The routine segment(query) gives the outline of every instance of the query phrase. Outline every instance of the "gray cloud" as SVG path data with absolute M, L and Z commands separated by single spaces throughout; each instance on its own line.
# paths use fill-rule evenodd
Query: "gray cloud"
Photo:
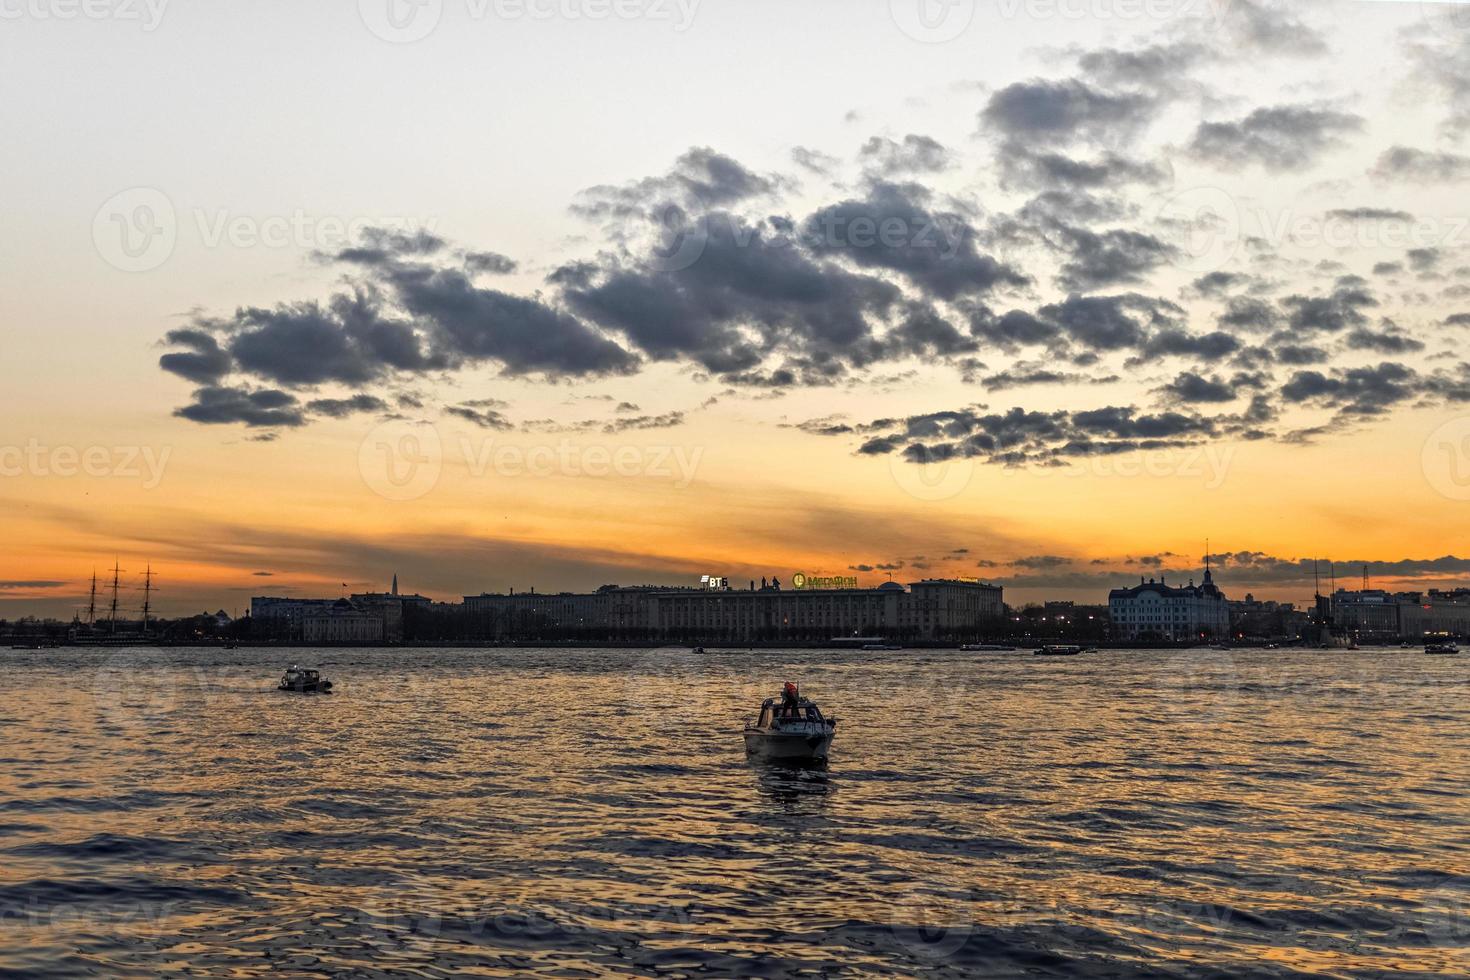
M 1131 184 L 1156 185 L 1166 182 L 1172 171 L 1164 164 L 1132 159 L 1109 151 L 1091 159 L 1079 159 L 1057 152 L 1035 152 L 1021 141 L 1003 143 L 996 153 L 1001 166 L 1003 181 L 1007 186 L 1027 188 L 1053 188 L 1061 186 L 1077 189 L 1093 189 L 1115 187 Z
M 1125 229 L 1110 229 L 1097 233 L 1086 228 L 1057 224 L 1050 239 L 1066 253 L 1056 281 L 1067 290 L 1080 291 L 1141 282 L 1147 274 L 1180 254 L 1175 247 L 1149 234 Z
M 1233 401 L 1237 396 L 1233 387 L 1216 376 L 1206 378 L 1194 372 L 1182 372 L 1172 381 L 1163 386 L 1163 391 L 1170 400 L 1181 404 L 1220 403 Z
M 221 348 L 215 336 L 204 330 L 190 328 L 170 330 L 165 336 L 164 344 L 186 347 L 190 350 L 162 355 L 159 362 L 161 368 L 195 383 L 209 385 L 217 383 L 230 373 L 233 363 L 232 357 Z
M 1228 122 L 1200 123 L 1189 146 L 1192 155 L 1217 167 L 1226 168 L 1257 164 L 1272 172 L 1298 170 L 1313 164 L 1328 151 L 1342 145 L 1341 136 L 1361 130 L 1363 119 L 1353 114 L 1309 105 L 1280 105 L 1257 108 L 1243 118 Z
M 719 208 L 775 192 L 781 185 L 776 178 L 755 173 L 732 158 L 707 147 L 693 147 L 679 157 L 672 168 L 664 175 L 646 178 L 623 185 L 600 185 L 583 191 L 571 208 L 575 214 L 594 220 L 617 219 L 648 216 L 652 210 L 671 203 Z
M 514 425 L 500 412 L 492 408 L 476 407 L 470 403 L 445 407 L 444 411 L 448 415 L 462 419 L 482 428 L 498 431 L 507 431 L 513 429 Z
M 343 418 L 353 414 L 388 411 L 388 404 L 382 399 L 368 394 L 360 394 L 344 399 L 318 399 L 307 402 L 306 409 L 312 414 L 337 418 Z
M 1448 152 L 1426 151 L 1396 144 L 1383 152 L 1370 172 L 1375 177 L 1382 180 L 1395 180 L 1414 183 L 1440 183 L 1470 180 L 1470 156 Z
M 804 224 L 805 237 L 817 254 L 839 255 L 861 266 L 900 273 L 935 296 L 945 299 L 988 292 L 1000 286 L 1023 286 L 1030 281 L 1026 275 L 978 251 L 975 231 L 958 213 L 930 211 L 924 204 L 921 192 L 910 185 L 876 184 L 865 199 L 844 201 L 816 211 Z
M 1177 86 L 1191 70 L 1216 58 L 1218 52 L 1194 41 L 1175 41 L 1166 43 L 1152 44 L 1132 49 L 1100 48 L 1083 52 L 1078 59 L 1078 66 L 1090 77 L 1109 86 L 1136 86 L 1144 88 Z
M 951 166 L 953 161 L 949 152 L 942 144 L 930 137 L 917 134 L 907 134 L 900 143 L 885 137 L 873 136 L 861 147 L 859 155 L 865 166 L 873 171 L 886 177 L 937 172 Z
M 1155 97 L 1136 92 L 1110 92 L 1074 78 L 1056 81 L 1036 79 L 1009 85 L 993 93 L 980 116 L 982 131 L 993 129 L 1008 138 L 1050 144 L 1065 144 L 1080 140 L 1110 143 L 1128 138 L 1151 119 L 1158 107 Z
M 305 424 L 306 419 L 297 399 L 289 393 L 274 389 L 251 389 L 208 386 L 195 390 L 192 403 L 175 410 L 174 415 L 203 424 L 242 423 L 250 427 L 295 427 Z
M 1230 38 L 1239 46 L 1266 54 L 1309 57 L 1327 54 L 1328 48 L 1325 39 L 1317 30 L 1304 23 L 1292 8 L 1278 3 L 1265 2 L 1259 3 L 1252 0 L 1233 0 L 1223 10 L 1223 25 Z

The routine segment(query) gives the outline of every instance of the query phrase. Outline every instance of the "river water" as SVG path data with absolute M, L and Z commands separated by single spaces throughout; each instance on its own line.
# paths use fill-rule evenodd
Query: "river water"
M 1470 660 L 1408 651 L 1105 652 L 1052 660 L 1010 653 L 618 650 L 280 651 L 173 650 L 0 652 L 0 977 L 103 976 L 893 976 L 1463 976 L 1470 968 Z M 745 760 L 741 722 L 788 678 L 840 721 L 826 770 L 774 769 Z M 277 694 L 273 685 L 293 656 L 336 681 L 332 696 Z

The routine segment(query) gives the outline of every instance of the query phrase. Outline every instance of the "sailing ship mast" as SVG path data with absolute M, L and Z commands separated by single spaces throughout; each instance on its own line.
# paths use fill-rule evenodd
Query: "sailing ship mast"
M 97 587 L 97 576 L 94 568 L 91 579 L 91 586 L 88 609 L 87 624 L 89 628 L 94 627 L 96 609 Z
M 109 616 L 109 633 L 116 633 L 116 624 L 119 601 L 119 585 L 120 567 L 115 559 L 114 573 L 111 590 L 111 598 Z
M 142 634 L 147 634 L 150 610 L 151 590 L 151 563 L 149 563 L 145 572 L 144 601 L 142 611 Z

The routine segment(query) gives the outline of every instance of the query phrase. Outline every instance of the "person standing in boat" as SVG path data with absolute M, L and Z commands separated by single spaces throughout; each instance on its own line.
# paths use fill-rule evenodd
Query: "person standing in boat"
M 799 716 L 799 697 L 798 686 L 788 680 L 784 685 L 782 694 L 781 717 L 794 719 Z

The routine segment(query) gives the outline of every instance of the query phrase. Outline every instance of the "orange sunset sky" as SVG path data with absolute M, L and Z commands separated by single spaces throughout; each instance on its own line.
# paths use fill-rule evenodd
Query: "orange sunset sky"
M 686 22 L 482 22 L 450 4 L 421 37 L 390 36 L 355 12 L 266 3 L 245 11 L 168 9 L 157 23 L 7 23 L 0 58 L 46 83 L 0 102 L 7 234 L 0 238 L 5 382 L 0 388 L 0 616 L 70 616 L 115 560 L 132 588 L 151 564 L 164 614 L 246 608 L 251 594 L 324 595 L 401 586 L 440 599 L 510 588 L 556 589 L 850 573 L 865 583 L 960 575 L 1005 584 L 1007 601 L 1095 600 L 1138 576 L 1198 577 L 1207 541 L 1227 596 L 1308 599 L 1315 558 L 1347 585 L 1418 588 L 1465 583 L 1470 486 L 1470 146 L 1470 29 L 1419 4 L 1260 5 L 1243 1 L 1134 16 L 1061 17 L 1025 6 L 974 9 L 964 25 L 917 27 L 882 4 L 695 3 Z M 270 44 L 269 73 L 246 53 Z

